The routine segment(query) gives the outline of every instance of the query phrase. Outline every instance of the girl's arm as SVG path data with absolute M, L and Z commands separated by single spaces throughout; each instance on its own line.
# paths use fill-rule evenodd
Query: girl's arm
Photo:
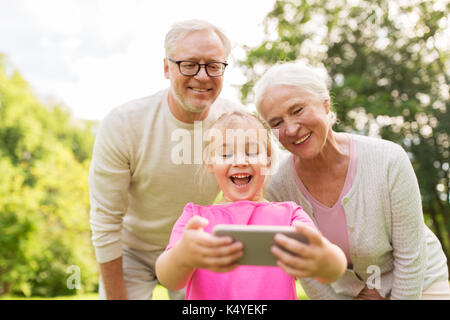
M 202 230 L 208 223 L 209 221 L 196 215 L 190 219 L 185 228 L 181 239 L 170 249 L 161 254 L 156 262 L 155 269 L 158 280 L 162 285 L 171 290 L 178 290 L 186 286 L 196 268 L 208 269 L 212 271 L 221 272 L 229 271 L 237 267 L 237 261 L 243 253 L 241 243 L 232 243 L 231 237 L 216 237 Z
M 178 242 L 173 248 L 166 251 L 161 254 L 158 258 L 155 265 L 155 271 L 158 279 L 161 284 L 165 287 L 170 290 L 179 290 L 185 287 L 195 269 L 184 264 L 180 258 L 180 254 L 176 252 L 178 252 L 179 247 Z
M 346 270 L 347 262 L 345 255 L 339 247 L 333 244 L 320 234 L 318 230 L 312 228 L 306 224 L 301 222 L 295 221 L 293 225 L 299 233 L 303 234 L 309 240 L 309 244 L 304 244 L 281 234 L 276 235 L 275 240 L 279 245 L 296 254 L 295 256 L 274 246 L 272 249 L 273 254 L 279 259 L 278 264 L 286 273 L 297 278 L 310 277 L 314 278 L 318 281 L 325 284 L 334 282 L 340 278 Z

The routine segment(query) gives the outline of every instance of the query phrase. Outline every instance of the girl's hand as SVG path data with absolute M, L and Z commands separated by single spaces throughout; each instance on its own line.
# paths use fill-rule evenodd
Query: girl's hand
M 237 261 L 243 254 L 243 248 L 242 243 L 238 242 L 232 243 L 231 237 L 218 237 L 203 231 L 203 228 L 208 224 L 208 220 L 199 216 L 193 216 L 188 222 L 185 228 L 182 238 L 179 242 L 173 249 L 177 250 L 179 259 L 181 264 L 188 268 L 202 268 L 217 272 L 226 272 L 238 267 Z
M 312 277 L 322 283 L 330 283 L 335 281 L 340 278 L 345 271 L 347 264 L 345 255 L 340 248 L 334 245 L 321 235 L 319 231 L 314 229 L 303 223 L 299 222 L 294 222 L 294 226 L 298 232 L 305 236 L 309 240 L 309 244 L 305 244 L 281 234 L 275 235 L 275 240 L 278 245 L 295 254 L 295 255 L 286 252 L 274 245 L 271 249 L 272 253 L 280 260 L 277 263 L 286 273 L 297 278 Z

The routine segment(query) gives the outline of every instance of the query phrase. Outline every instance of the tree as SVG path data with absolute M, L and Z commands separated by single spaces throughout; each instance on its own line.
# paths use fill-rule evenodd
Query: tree
M 97 285 L 97 268 L 91 243 L 89 225 L 88 167 L 94 138 L 91 131 L 92 123 L 82 123 L 78 126 L 72 125 L 70 113 L 57 106 L 42 106 L 18 71 L 11 68 L 4 56 L 0 55 L 0 244 L 0 294 L 11 293 L 30 295 L 51 296 L 76 292 L 67 286 L 68 268 L 74 264 L 80 268 L 82 289 L 86 291 L 94 290 Z
M 445 253 L 450 259 L 450 200 L 449 196 L 450 178 L 450 160 L 449 139 L 450 115 L 447 111 L 449 107 L 449 89 L 450 51 L 448 45 L 450 4 L 445 1 L 396 1 L 380 0 L 374 1 L 278 0 L 264 21 L 267 36 L 261 45 L 253 48 L 245 47 L 247 58 L 239 63 L 248 80 L 241 88 L 241 98 L 244 103 L 252 100 L 251 90 L 255 82 L 270 65 L 283 61 L 305 60 L 313 65 L 325 67 L 330 75 L 330 90 L 338 120 L 336 130 L 379 136 L 400 143 L 409 154 L 420 184 L 425 220 L 441 241 Z M 268 30 L 275 31 L 277 36 L 271 39 Z

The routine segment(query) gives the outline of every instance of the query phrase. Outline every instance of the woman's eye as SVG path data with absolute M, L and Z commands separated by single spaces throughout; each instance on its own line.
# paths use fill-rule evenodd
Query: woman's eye
M 280 125 L 282 121 L 279 121 L 275 122 L 271 124 L 271 128 L 275 128 L 279 126 Z

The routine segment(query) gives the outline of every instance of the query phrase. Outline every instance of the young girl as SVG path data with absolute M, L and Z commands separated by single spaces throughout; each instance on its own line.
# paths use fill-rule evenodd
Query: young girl
M 220 116 L 208 131 L 209 139 L 204 154 L 204 167 L 209 173 L 214 175 L 223 194 L 223 198 L 217 205 L 201 206 L 191 203 L 186 205 L 182 214 L 175 224 L 166 251 L 156 260 L 156 273 L 160 283 L 169 289 L 177 290 L 187 286 L 186 299 L 260 299 L 297 299 L 295 283 L 295 277 L 314 277 L 325 284 L 339 279 L 346 267 L 345 255 L 341 250 L 320 235 L 309 216 L 295 202 L 269 202 L 263 198 L 263 187 L 271 165 L 271 145 L 268 131 L 257 117 L 249 113 L 234 112 Z M 239 266 L 238 260 L 243 254 L 242 244 L 227 237 L 218 237 L 211 234 L 215 224 L 259 225 L 276 225 L 295 226 L 297 230 L 308 238 L 309 246 L 279 234 L 275 237 L 277 244 L 296 253 L 301 257 L 292 255 L 274 246 L 271 250 L 279 260 L 277 266 Z

